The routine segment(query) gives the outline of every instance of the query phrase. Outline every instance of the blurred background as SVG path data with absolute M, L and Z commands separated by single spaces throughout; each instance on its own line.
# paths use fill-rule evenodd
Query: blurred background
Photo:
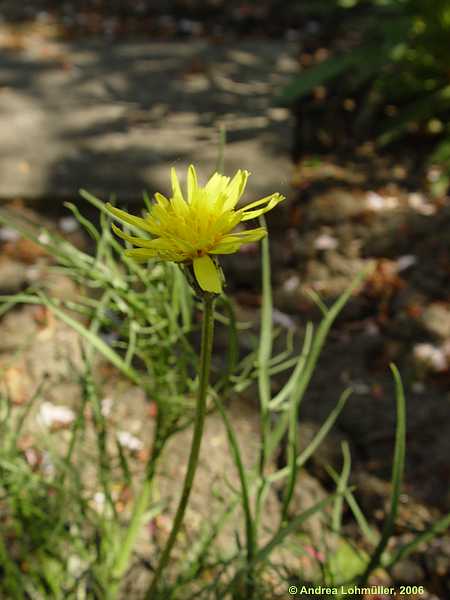
M 450 179 L 450 0 L 232 0 L 1 1 L 0 10 L 0 204 L 58 229 L 82 246 L 88 244 L 62 203 L 68 199 L 87 210 L 77 191 L 82 187 L 105 200 L 115 196 L 120 204 L 140 206 L 143 190 L 168 192 L 168 169 L 174 165 L 183 173 L 191 161 L 205 178 L 215 169 L 219 127 L 226 127 L 225 172 L 231 175 L 238 167 L 252 171 L 246 200 L 280 191 L 288 200 L 269 216 L 276 314 L 279 326 L 301 332 L 306 321 L 320 316 L 304 292 L 312 288 L 328 302 L 337 297 L 360 269 L 371 264 L 373 272 L 360 294 L 349 303 L 331 335 L 304 408 L 304 419 L 314 431 L 336 401 L 336 385 L 352 385 L 355 392 L 324 459 L 339 460 L 339 439 L 346 438 L 353 446 L 354 470 L 364 507 L 382 521 L 392 456 L 394 407 L 388 364 L 394 360 L 404 376 L 408 399 L 408 442 L 406 484 L 401 509 L 403 522 L 420 529 L 449 507 L 450 453 L 449 378 L 450 368 L 450 213 L 448 192 Z M 27 288 L 38 265 L 47 260 L 42 250 L 5 225 L 0 228 L 0 291 L 7 294 Z M 230 291 L 244 316 L 257 315 L 260 297 L 258 249 L 250 246 L 224 260 Z M 410 583 L 426 581 L 442 599 L 450 592 L 450 540 L 441 538 L 427 555 L 415 557 L 398 577 Z M 310 474 L 320 480 L 324 471 L 314 462 Z

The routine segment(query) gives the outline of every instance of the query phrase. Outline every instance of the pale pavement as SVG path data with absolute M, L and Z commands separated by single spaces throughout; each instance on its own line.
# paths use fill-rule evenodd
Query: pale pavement
M 288 194 L 291 168 L 289 153 L 292 129 L 288 110 L 274 106 L 274 94 L 298 71 L 295 56 L 296 46 L 285 42 L 243 42 L 236 45 L 213 45 L 203 42 L 100 44 L 89 42 L 68 44 L 55 41 L 34 41 L 20 51 L 0 50 L 0 199 L 20 198 L 50 202 L 76 198 L 79 188 L 83 187 L 105 199 L 115 193 L 123 201 L 138 200 L 144 188 L 150 192 L 167 190 L 169 167 L 175 164 L 182 172 L 192 161 L 204 177 L 214 169 L 217 153 L 218 126 L 224 123 L 228 132 L 225 166 L 226 173 L 231 173 L 239 167 L 252 171 L 248 199 L 276 191 Z

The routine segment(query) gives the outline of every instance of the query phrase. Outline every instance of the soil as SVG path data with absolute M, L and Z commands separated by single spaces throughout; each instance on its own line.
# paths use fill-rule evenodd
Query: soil
M 18 3 L 8 0 L 2 3 L 0 14 L 8 23 L 21 24 L 35 20 L 42 22 L 54 22 L 58 24 L 62 36 L 68 39 L 81 36 L 103 36 L 113 39 L 122 39 L 141 37 L 156 39 L 190 39 L 207 36 L 219 39 L 224 36 L 236 38 L 251 37 L 284 37 L 287 32 L 295 32 L 302 24 L 305 14 L 315 11 L 310 8 L 303 9 L 290 3 L 281 2 L 277 0 L 262 0 L 257 3 L 240 0 L 134 0 L 124 2 L 110 2 L 103 0 L 66 1 L 62 4 L 56 0 L 35 0 L 31 3 Z

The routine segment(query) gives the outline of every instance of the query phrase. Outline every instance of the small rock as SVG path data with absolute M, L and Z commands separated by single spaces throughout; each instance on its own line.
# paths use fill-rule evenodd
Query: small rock
M 376 212 L 386 210 L 392 210 L 396 209 L 399 205 L 399 200 L 394 196 L 384 196 L 372 191 L 369 191 L 366 196 L 366 205 L 369 210 Z
M 436 210 L 436 206 L 429 202 L 427 200 L 422 194 L 415 192 L 408 195 L 408 203 L 410 207 L 419 213 L 423 215 L 428 216 L 435 214 Z
M 400 272 L 405 270 L 413 266 L 417 263 L 417 257 L 413 255 L 405 255 L 400 257 L 396 260 L 397 268 L 397 272 Z
M 11 403 L 17 405 L 23 405 L 32 397 L 32 383 L 26 371 L 26 365 L 22 360 L 21 363 L 13 366 L 5 367 L 0 363 L 0 373 L 2 373 L 0 380 L 0 393 L 5 394 Z
M 449 367 L 450 354 L 446 353 L 444 348 L 438 347 L 428 343 L 423 343 L 414 345 L 413 353 L 414 358 L 419 367 L 436 372 L 445 372 Z
M 58 406 L 48 402 L 43 402 L 39 410 L 37 421 L 42 425 L 50 429 L 57 429 L 66 427 L 74 421 L 75 415 L 71 409 L 65 406 Z
M 392 572 L 394 579 L 398 582 L 402 582 L 406 584 L 422 584 L 425 580 L 425 574 L 423 569 L 416 560 L 410 559 L 404 559 L 394 565 Z
M 28 239 L 20 238 L 17 240 L 6 243 L 3 250 L 5 255 L 16 261 L 19 261 L 26 264 L 33 264 L 40 258 L 48 256 L 47 252 L 38 244 Z
M 119 442 L 121 446 L 126 448 L 132 452 L 136 452 L 140 451 L 143 447 L 143 443 L 138 438 L 127 431 L 118 431 L 116 435 Z
M 14 294 L 23 290 L 28 285 L 27 276 L 27 271 L 26 267 L 23 263 L 7 257 L 6 255 L 0 258 L 0 292 L 4 294 Z
M 15 229 L 9 227 L 3 226 L 5 227 L 0 227 L 0 241 L 3 242 L 16 242 L 20 237 L 20 233 Z
M 363 214 L 366 209 L 365 197 L 363 193 L 359 191 L 355 192 L 350 190 L 336 188 L 316 196 L 313 200 L 309 208 L 309 218 L 314 222 L 334 223 L 353 218 Z
M 436 302 L 428 306 L 422 313 L 421 320 L 427 330 L 439 338 L 444 340 L 450 338 L 450 306 L 447 304 Z
M 65 233 L 72 233 L 78 230 L 80 225 L 78 221 L 73 217 L 69 216 L 65 217 L 62 217 L 59 221 L 59 226 L 61 230 Z
M 336 238 L 330 235 L 324 233 L 318 236 L 314 241 L 314 245 L 317 250 L 331 250 L 336 249 L 339 243 Z

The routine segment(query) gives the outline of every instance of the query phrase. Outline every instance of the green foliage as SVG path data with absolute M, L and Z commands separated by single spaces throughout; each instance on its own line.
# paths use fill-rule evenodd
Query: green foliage
M 16 228 L 23 236 L 38 244 L 58 262 L 54 269 L 69 276 L 79 286 L 80 294 L 76 298 L 62 301 L 48 297 L 38 285 L 31 287 L 26 293 L 12 297 L 3 296 L 2 302 L 42 304 L 79 333 L 91 345 L 133 382 L 142 386 L 153 400 L 173 419 L 182 404 L 184 395 L 192 391 L 193 379 L 186 374 L 196 372 L 197 357 L 186 336 L 192 327 L 193 296 L 180 271 L 171 264 L 156 264 L 150 269 L 144 269 L 123 255 L 122 248 L 110 231 L 110 220 L 102 202 L 86 192 L 82 192 L 86 199 L 100 211 L 100 229 L 81 215 L 79 209 L 69 202 L 68 207 L 95 242 L 95 255 L 82 251 L 55 232 L 46 230 L 7 211 L 0 212 L 0 222 Z
M 450 134 L 448 123 L 450 112 L 450 90 L 448 74 L 448 67 L 450 60 L 450 0 L 398 0 L 346 1 L 340 0 L 328 4 L 329 11 L 335 10 L 335 18 L 342 23 L 335 28 L 343 36 L 339 46 L 349 47 L 301 73 L 281 92 L 279 100 L 284 103 L 296 102 L 308 94 L 318 85 L 328 85 L 331 91 L 328 107 L 334 96 L 339 100 L 351 96 L 359 97 L 359 106 L 355 114 L 354 129 L 355 136 L 370 128 L 374 130 L 378 142 L 381 146 L 400 139 L 413 130 L 422 132 L 424 136 L 434 136 L 437 150 L 430 157 L 430 163 L 443 165 L 445 171 L 450 172 L 450 168 L 446 150 Z M 351 37 L 346 41 L 348 31 L 353 32 Z
M 95 587 L 101 588 L 90 565 L 96 562 L 94 540 L 97 532 L 102 526 L 102 520 L 91 504 L 92 497 L 71 461 L 73 452 L 76 448 L 80 422 L 76 421 L 71 430 L 68 446 L 73 451 L 65 453 L 58 452 L 43 436 L 38 443 L 25 451 L 19 445 L 19 434 L 28 423 L 30 407 L 46 391 L 40 387 L 29 405 L 13 411 L 8 396 L 1 396 L 0 401 L 2 417 L 0 421 L 0 503 L 2 515 L 2 526 L 0 532 L 0 566 L 4 575 L 0 583 L 1 597 L 16 599 L 29 598 L 74 598 L 73 590 L 88 590 Z M 103 597 L 93 594 L 95 598 Z
M 367 555 L 363 552 L 354 547 L 351 543 L 343 539 L 339 541 L 338 547 L 330 556 L 326 566 L 327 584 L 331 586 L 339 586 L 348 584 L 349 581 L 354 581 L 357 577 L 366 567 L 368 560 Z

